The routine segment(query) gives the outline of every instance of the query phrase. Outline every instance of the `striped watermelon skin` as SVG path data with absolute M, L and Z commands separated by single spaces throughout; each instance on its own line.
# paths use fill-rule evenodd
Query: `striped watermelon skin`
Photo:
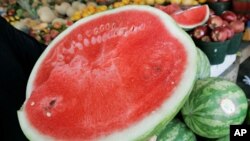
M 207 56 L 206 55 L 201 49 L 197 48 L 197 54 L 198 58 L 197 67 L 198 71 L 197 69 L 197 74 L 196 78 L 198 79 L 202 79 L 206 78 L 210 76 L 211 68 L 211 66 Z
M 157 138 L 157 141 L 196 141 L 196 137 L 194 133 L 182 122 L 179 119 L 175 118 L 166 125 L 166 126 L 161 132 Z
M 247 108 L 248 106 L 247 99 L 243 91 L 235 84 L 229 81 L 218 78 L 209 77 L 201 80 L 197 80 L 197 81 L 189 98 L 184 105 L 181 111 L 183 117 L 185 122 L 190 129 L 197 134 L 203 137 L 210 138 L 219 138 L 225 136 L 229 134 L 229 126 L 233 124 L 233 125 L 237 125 L 243 123 L 247 113 Z
M 217 141 L 230 141 L 230 136 L 228 135 L 223 137 L 222 137 L 216 140 Z

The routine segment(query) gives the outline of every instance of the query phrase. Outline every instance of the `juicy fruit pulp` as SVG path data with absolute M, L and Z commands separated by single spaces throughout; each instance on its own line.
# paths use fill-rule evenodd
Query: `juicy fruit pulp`
M 192 87 L 192 83 L 195 77 L 195 55 L 191 55 L 187 56 L 187 51 L 183 45 L 187 42 L 191 48 L 190 52 L 195 49 L 194 45 L 190 38 L 183 36 L 183 43 L 173 36 L 173 31 L 169 31 L 161 16 L 152 13 L 153 9 L 148 7 L 140 8 L 131 6 L 130 8 L 121 8 L 122 10 L 114 12 L 109 12 L 90 17 L 80 21 L 58 37 L 47 49 L 36 65 L 31 75 L 28 86 L 27 93 L 27 100 L 23 108 L 25 112 L 25 116 L 32 127 L 38 130 L 38 134 L 42 134 L 58 140 L 94 140 L 128 128 L 151 115 L 161 107 L 167 99 L 173 97 L 173 93 L 178 90 L 176 85 L 185 85 L 185 92 L 179 93 L 179 106 Z M 185 74 L 187 69 L 191 74 L 190 84 L 184 84 L 180 81 Z M 186 36 L 182 30 L 175 26 L 173 21 L 170 21 L 176 30 L 180 32 L 180 35 Z M 160 121 L 156 120 L 150 126 L 154 127 L 165 119 L 163 115 Z M 20 115 L 21 125 L 26 121 Z M 164 14 L 165 19 L 166 15 L 158 10 L 154 10 L 160 14 Z M 171 110 L 172 116 L 176 111 Z M 186 65 L 191 62 L 190 66 Z

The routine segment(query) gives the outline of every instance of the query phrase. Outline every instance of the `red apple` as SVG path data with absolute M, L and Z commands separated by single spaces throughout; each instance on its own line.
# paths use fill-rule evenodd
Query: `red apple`
M 228 36 L 227 34 L 228 34 L 224 27 L 219 27 L 215 28 L 211 33 L 211 36 L 212 40 L 218 42 L 222 42 L 226 40 Z
M 234 21 L 230 23 L 229 26 L 229 27 L 233 29 L 235 33 L 239 33 L 244 31 L 245 27 L 245 23 L 242 21 Z
M 247 19 L 245 15 L 241 14 L 237 14 L 237 20 L 239 20 L 243 22 L 247 22 Z
M 250 20 L 250 14 L 248 13 L 246 14 L 245 15 L 246 19 L 249 20 Z
M 211 40 L 210 36 L 206 35 L 202 37 L 201 40 L 202 41 L 207 42 L 211 42 Z
M 231 11 L 224 11 L 221 15 L 221 17 L 224 21 L 225 20 L 229 22 L 236 21 L 237 19 L 237 18 L 236 14 Z
M 214 28 L 218 27 L 222 26 L 223 22 L 222 18 L 216 15 L 214 15 L 210 17 L 207 23 L 211 30 L 212 29 L 216 29 Z
M 207 34 L 208 30 L 208 29 L 207 25 L 201 25 L 203 26 L 199 26 L 194 29 L 192 34 L 194 38 L 199 39 L 200 39 Z
M 234 30 L 233 29 L 229 27 L 229 25 L 225 27 L 224 27 L 227 33 L 227 39 L 231 39 L 234 35 Z
M 223 20 L 223 21 L 222 27 L 226 27 L 230 24 L 225 20 Z

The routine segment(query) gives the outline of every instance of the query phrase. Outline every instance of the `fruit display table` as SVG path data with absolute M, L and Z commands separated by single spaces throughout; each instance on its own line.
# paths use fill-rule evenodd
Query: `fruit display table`
M 211 70 L 211 76 L 216 77 L 221 77 L 225 78 L 234 82 L 236 82 L 238 74 L 240 64 L 245 61 L 249 56 L 250 58 L 250 43 L 248 42 L 242 42 L 240 46 L 240 50 L 237 55 L 227 55 L 224 62 L 222 64 L 216 65 L 212 65 Z
M 217 77 L 219 76 L 224 72 L 235 62 L 236 58 L 236 54 L 232 55 L 227 55 L 225 58 L 224 62 L 222 64 L 214 65 L 211 66 L 211 77 Z

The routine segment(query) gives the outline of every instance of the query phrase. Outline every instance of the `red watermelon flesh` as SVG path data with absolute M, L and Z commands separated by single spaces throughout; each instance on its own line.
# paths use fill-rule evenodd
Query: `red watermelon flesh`
M 188 63 L 186 50 L 181 42 L 167 30 L 161 18 L 150 12 L 141 10 L 130 9 L 101 16 L 96 16 L 99 18 L 90 18 L 79 22 L 77 26 L 73 26 L 58 37 L 46 50 L 38 61 L 31 75 L 27 89 L 27 99 L 23 108 L 30 124 L 34 128 L 41 134 L 51 137 L 57 140 L 93 140 L 127 128 L 138 122 L 154 112 L 172 95 L 180 81 L 184 73 Z

